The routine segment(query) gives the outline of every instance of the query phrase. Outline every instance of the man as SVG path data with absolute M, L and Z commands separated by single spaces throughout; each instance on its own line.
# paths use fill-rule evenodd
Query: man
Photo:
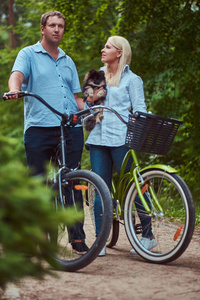
M 64 51 L 58 47 L 63 37 L 65 26 L 65 19 L 64 15 L 57 11 L 50 11 L 42 15 L 40 28 L 42 36 L 42 41 L 23 49 L 19 52 L 14 64 L 8 84 L 10 93 L 17 92 L 21 90 L 31 92 L 39 95 L 57 110 L 63 113 L 72 114 L 84 108 L 83 98 L 79 98 L 77 93 L 81 92 L 79 80 L 76 68 L 74 63 L 70 57 L 66 55 Z M 59 143 L 60 131 L 60 118 L 52 112 L 45 106 L 36 99 L 32 97 L 24 97 L 24 137 L 27 162 L 34 175 L 39 175 L 44 173 L 46 164 L 50 159 Z M 76 126 L 75 128 L 65 128 L 67 166 L 72 169 L 77 168 L 81 159 L 83 147 L 83 131 L 82 126 Z M 79 224 L 71 228 L 70 232 L 72 247 L 79 252 L 86 252 L 88 248 L 85 243 L 85 235 L 83 229 L 83 224 Z M 14 99 L 18 97 L 15 95 L 8 98 Z

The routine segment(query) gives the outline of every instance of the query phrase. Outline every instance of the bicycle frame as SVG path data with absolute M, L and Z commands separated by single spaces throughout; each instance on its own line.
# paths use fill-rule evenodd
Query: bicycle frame
M 141 188 L 143 183 L 142 172 L 143 172 L 149 169 L 158 169 L 163 170 L 169 173 L 177 173 L 177 170 L 169 166 L 161 164 L 156 164 L 150 165 L 141 169 L 138 160 L 136 153 L 133 149 L 130 149 L 124 158 L 121 169 L 121 170 L 116 186 L 113 180 L 112 182 L 112 187 L 111 191 L 114 199 L 116 202 L 116 211 L 115 211 L 117 219 L 123 218 L 122 210 L 124 198 L 130 183 L 134 181 L 140 199 L 147 213 L 150 215 L 151 211 L 143 195 L 147 188 Z M 161 213 L 163 210 L 151 186 L 148 187 L 148 188 L 152 198 L 153 198 Z M 125 173 L 126 166 L 128 161 L 131 156 L 133 160 L 132 166 L 129 173 Z
M 61 156 L 58 160 L 59 170 L 54 175 L 53 189 L 60 189 L 59 194 L 62 199 L 62 189 L 69 187 L 73 199 L 75 197 L 74 189 L 85 191 L 84 195 L 86 220 L 84 224 L 89 232 L 88 237 L 88 245 L 93 245 L 80 259 L 73 255 L 73 250 L 81 250 L 70 242 L 68 232 L 64 231 L 64 248 L 68 251 L 68 243 L 71 256 L 65 254 L 63 250 L 63 244 L 57 234 L 58 230 L 56 225 L 55 231 L 49 233 L 50 242 L 57 243 L 61 251 L 55 258 L 51 255 L 50 262 L 53 266 L 58 265 L 68 271 L 74 271 L 84 267 L 94 260 L 105 245 L 111 248 L 118 242 L 120 219 L 124 221 L 126 233 L 132 248 L 131 253 L 137 252 L 141 257 L 150 262 L 159 263 L 166 263 L 178 258 L 186 249 L 191 241 L 195 224 L 195 209 L 192 195 L 187 185 L 174 169 L 168 166 L 160 164 L 153 164 L 143 168 L 140 167 L 135 150 L 158 155 L 166 155 L 177 131 L 181 121 L 141 112 L 130 114 L 127 122 L 114 110 L 109 107 L 96 105 L 71 115 L 62 114 L 54 109 L 39 96 L 28 92 L 19 92 L 17 98 L 30 95 L 39 100 L 50 109 L 61 117 Z M 114 113 L 128 127 L 125 139 L 125 145 L 132 150 L 128 151 L 124 159 L 118 181 L 116 186 L 113 179 L 112 192 L 116 205 L 113 213 L 112 199 L 109 189 L 101 177 L 91 171 L 85 170 L 71 170 L 67 168 L 65 160 L 65 143 L 64 132 L 65 126 L 74 126 L 78 124 L 83 124 L 86 119 L 97 114 L 99 109 L 105 109 Z M 100 233 L 96 234 L 94 227 L 94 189 L 98 190 L 104 209 Z M 142 242 L 143 234 L 146 239 L 151 226 L 154 237 L 148 250 Z M 126 168 L 129 158 L 134 159 L 130 171 L 126 174 Z M 16 94 L 9 93 L 4 96 L 5 100 Z M 82 182 L 82 185 L 77 184 L 77 180 Z M 112 223 L 112 228 L 110 236 L 109 235 Z M 156 247 L 155 251 L 149 251 Z M 70 205 L 74 203 L 72 199 Z
M 178 173 L 175 169 L 165 165 L 161 164 L 150 165 L 146 167 L 141 169 L 137 158 L 136 153 L 132 148 L 127 153 L 123 161 L 119 178 L 116 189 L 113 181 L 112 186 L 112 193 L 117 205 L 116 213 L 119 219 L 118 213 L 121 213 L 121 210 L 119 206 L 123 207 L 123 200 L 126 193 L 128 187 L 130 183 L 134 180 L 139 197 L 147 213 L 150 214 L 151 212 L 149 207 L 143 195 L 143 191 L 141 187 L 143 183 L 143 179 L 141 173 L 149 169 L 160 169 L 165 171 L 169 173 Z M 67 170 L 65 158 L 65 146 L 64 129 L 64 125 L 71 122 L 73 123 L 75 115 L 75 122 L 80 123 L 84 122 L 88 118 L 92 115 L 96 114 L 95 109 L 106 109 L 115 113 L 120 120 L 127 125 L 127 122 L 114 110 L 112 108 L 99 105 L 94 106 L 79 112 L 74 115 L 69 116 L 61 113 L 56 110 L 47 103 L 44 99 L 37 95 L 27 92 L 18 92 L 18 98 L 26 96 L 33 96 L 41 102 L 53 112 L 62 117 L 61 126 L 61 167 L 58 172 L 59 180 L 59 189 L 62 195 L 62 182 L 61 178 L 63 169 Z M 160 211 L 163 212 L 162 208 L 151 187 L 149 189 L 151 196 L 154 200 Z M 129 157 L 132 156 L 133 162 L 130 172 L 126 173 L 125 174 L 125 170 Z M 91 115 L 84 116 L 89 113 Z

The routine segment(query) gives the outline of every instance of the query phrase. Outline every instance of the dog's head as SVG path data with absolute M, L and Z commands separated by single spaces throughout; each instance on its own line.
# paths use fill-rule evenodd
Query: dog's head
M 83 91 L 84 93 L 84 89 L 89 86 L 93 88 L 99 88 L 103 86 L 105 89 L 106 85 L 106 81 L 105 78 L 104 71 L 101 71 L 92 69 L 85 75 L 83 87 Z

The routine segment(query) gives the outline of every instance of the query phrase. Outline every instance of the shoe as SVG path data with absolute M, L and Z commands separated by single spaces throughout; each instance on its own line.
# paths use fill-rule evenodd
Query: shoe
M 74 242 L 72 243 L 71 243 L 73 250 L 76 250 L 74 251 L 78 252 L 76 253 L 81 255 L 86 253 L 90 250 L 89 249 L 85 243 L 86 242 Z
M 102 257 L 100 256 L 105 256 L 106 254 L 106 246 L 104 246 L 98 255 L 98 256 Z
M 144 248 L 147 248 L 145 249 L 150 250 L 156 247 L 157 245 L 156 239 L 155 238 L 151 239 L 143 237 L 142 237 L 140 241 Z M 133 249 L 129 251 L 131 252 L 129 253 L 133 254 L 137 254 L 135 250 Z

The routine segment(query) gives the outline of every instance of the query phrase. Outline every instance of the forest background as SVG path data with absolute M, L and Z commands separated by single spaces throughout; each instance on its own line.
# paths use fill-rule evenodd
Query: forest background
M 19 50 L 23 47 L 37 42 L 41 38 L 40 31 L 40 18 L 42 13 L 53 9 L 61 11 L 66 17 L 66 32 L 60 47 L 74 60 L 77 67 L 81 83 L 86 72 L 93 68 L 99 69 L 102 64 L 100 59 L 103 46 L 108 37 L 115 34 L 125 36 L 129 41 L 133 50 L 131 70 L 143 78 L 144 84 L 145 96 L 148 109 L 155 114 L 179 119 L 184 122 L 180 129 L 168 155 L 159 159 L 177 168 L 189 186 L 191 190 L 196 203 L 200 203 L 200 184 L 199 180 L 200 160 L 200 124 L 199 120 L 200 104 L 200 1 L 168 0 L 151 0 L 147 1 L 137 0 L 110 1 L 106 0 L 93 0 L 55 1 L 47 0 L 43 1 L 35 0 L 28 1 L 20 0 L 2 0 L 0 4 L 0 95 L 8 90 L 7 83 L 14 60 Z M 14 103 L 1 103 L 0 108 L 1 120 L 0 129 L 3 136 L 17 138 L 18 144 L 14 155 L 26 164 L 23 143 L 23 101 L 19 100 Z M 88 152 L 84 152 L 82 165 L 89 169 Z
M 121 1 L 111 0 L 80 0 L 66 1 L 58 0 L 54 1 L 50 0 L 41 1 L 37 0 L 26 1 L 22 0 L 1 0 L 0 7 L 0 95 L 8 90 L 7 83 L 14 60 L 19 50 L 23 47 L 37 42 L 41 38 L 40 31 L 40 18 L 42 13 L 53 9 L 61 11 L 66 17 L 66 33 L 60 46 L 74 61 L 77 67 L 81 83 L 86 72 L 93 68 L 99 69 L 102 65 L 101 60 L 101 51 L 107 38 L 111 35 L 121 35 L 128 39 L 133 51 L 131 68 L 133 72 L 142 77 L 144 84 L 145 96 L 148 109 L 158 115 L 180 119 L 184 122 L 180 129 L 168 155 L 161 160 L 179 169 L 181 175 L 189 185 L 196 203 L 200 203 L 200 182 L 199 178 L 200 162 L 200 124 L 199 120 L 200 106 L 200 1 L 168 0 L 125 0 Z M 1 123 L 1 134 L 7 137 L 14 137 L 18 141 L 15 155 L 26 164 L 23 143 L 23 101 L 19 100 L 14 103 L 5 102 L 0 104 Z M 88 153 L 83 154 L 83 166 L 88 168 Z
M 53 9 L 61 11 L 66 17 L 66 33 L 60 46 L 74 61 L 77 67 L 81 83 L 86 72 L 93 68 L 99 69 L 102 65 L 101 60 L 101 51 L 107 38 L 111 35 L 121 35 L 128 39 L 133 50 L 131 70 L 143 78 L 146 103 L 149 110 L 158 115 L 180 119 L 184 122 L 180 129 L 168 155 L 160 160 L 179 169 L 181 175 L 189 185 L 196 203 L 200 201 L 200 182 L 199 178 L 200 162 L 200 124 L 199 120 L 200 106 L 200 1 L 170 0 L 166 1 L 162 0 L 126 0 L 122 1 L 96 0 L 53 1 L 49 0 L 42 1 L 36 0 L 27 1 L 21 0 L 2 0 L 0 6 L 0 91 L 1 95 L 8 90 L 7 83 L 14 60 L 18 52 L 21 48 L 37 42 L 41 38 L 40 31 L 40 18 L 43 13 Z M 0 107 L 1 121 L 1 132 L 4 136 L 17 138 L 18 142 L 15 155 L 25 163 L 25 156 L 23 144 L 23 101 L 13 103 L 1 103 Z M 89 168 L 88 153 L 84 152 L 82 165 Z M 149 157 L 145 157 L 146 162 Z
M 200 1 L 184 0 L 124 0 L 120 1 L 112 0 L 71 0 L 66 1 L 60 0 L 1 0 L 0 5 L 0 95 L 9 90 L 7 84 L 15 58 L 21 48 L 35 43 L 41 39 L 40 28 L 40 18 L 43 13 L 49 10 L 58 10 L 66 16 L 66 31 L 60 46 L 74 61 L 82 84 L 85 73 L 93 68 L 98 69 L 102 66 L 101 59 L 101 51 L 109 35 L 121 35 L 128 39 L 132 48 L 132 57 L 131 70 L 143 79 L 146 102 L 148 109 L 154 114 L 179 119 L 183 121 L 167 157 L 159 157 L 159 161 L 168 164 L 177 169 L 188 185 L 195 201 L 196 211 L 196 224 L 200 223 L 200 126 L 199 118 L 200 110 Z M 3 235 L 10 243 L 12 230 L 16 230 L 15 235 L 19 240 L 19 221 L 30 222 L 25 219 L 27 209 L 32 218 L 36 214 L 38 218 L 42 212 L 40 203 L 40 212 L 31 211 L 29 204 L 33 204 L 38 199 L 45 194 L 41 186 L 36 182 L 36 189 L 33 193 L 33 182 L 29 182 L 26 176 L 26 162 L 23 141 L 23 100 L 0 102 L 0 175 L 1 179 L 0 188 L 0 226 L 1 242 Z M 0 273 L 6 281 L 5 271 L 12 278 L 13 265 L 6 262 L 4 270 L 0 264 Z M 90 167 L 88 151 L 84 150 L 81 167 L 89 169 Z M 144 164 L 155 158 L 141 153 L 139 155 Z M 17 225 L 7 228 L 3 223 L 6 219 L 6 224 L 12 224 L 7 221 L 16 217 Z M 22 269 L 17 275 L 24 274 Z M 11 206 L 13 210 L 13 216 L 11 216 Z M 9 243 L 10 247 L 13 248 L 13 244 Z

